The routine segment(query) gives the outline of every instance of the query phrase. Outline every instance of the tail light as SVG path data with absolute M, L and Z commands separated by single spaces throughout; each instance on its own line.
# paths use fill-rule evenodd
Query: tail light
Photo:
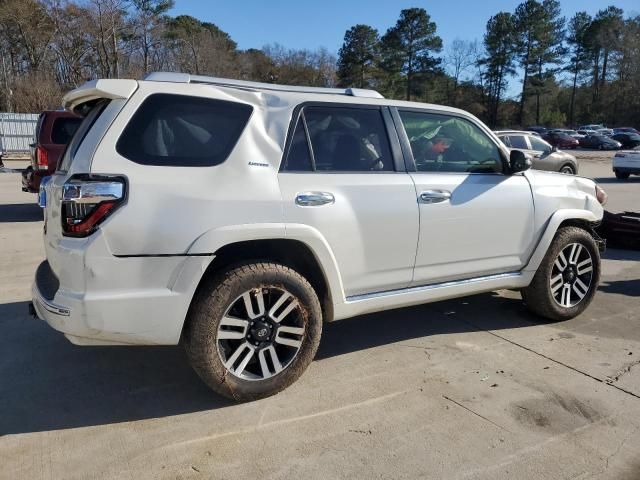
M 36 149 L 36 164 L 38 169 L 43 170 L 47 170 L 49 162 L 48 157 L 48 153 L 43 147 L 39 146 Z
M 65 236 L 78 237 L 86 237 L 95 231 L 100 223 L 104 221 L 107 217 L 123 203 L 125 198 L 125 182 L 123 178 L 117 177 L 73 177 L 63 185 L 61 212 L 62 222 L 62 231 Z

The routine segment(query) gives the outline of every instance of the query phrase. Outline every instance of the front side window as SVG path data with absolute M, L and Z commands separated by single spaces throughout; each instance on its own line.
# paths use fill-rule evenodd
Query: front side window
M 241 103 L 172 94 L 153 94 L 144 100 L 125 128 L 115 147 L 119 154 L 134 162 L 147 165 L 170 166 L 186 166 L 197 167 L 218 165 L 225 161 L 238 140 L 251 115 L 252 107 Z
M 295 130 L 284 167 L 285 171 L 305 171 L 311 168 L 317 172 L 362 172 L 393 171 L 394 165 L 384 120 L 380 109 L 350 107 L 318 106 L 307 106 L 302 111 Z M 305 128 L 310 142 L 310 150 L 307 146 Z
M 551 147 L 548 143 L 543 140 L 533 136 L 529 137 L 529 139 L 531 143 L 531 149 L 534 150 L 538 151 L 547 152 L 545 153 L 551 152 Z
M 435 171 L 457 173 L 501 173 L 503 169 L 502 157 L 496 144 L 482 131 L 474 124 L 463 118 L 429 112 L 399 111 L 400 116 L 409 140 L 416 165 L 417 171 L 431 172 Z

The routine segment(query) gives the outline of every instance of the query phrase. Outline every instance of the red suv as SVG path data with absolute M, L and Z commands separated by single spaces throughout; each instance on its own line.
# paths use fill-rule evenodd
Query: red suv
M 31 165 L 22 172 L 22 191 L 37 193 L 39 189 L 41 179 L 54 173 L 57 167 L 58 162 L 67 144 L 71 139 L 82 119 L 74 114 L 64 111 L 45 111 L 40 114 L 36 127 L 34 141 L 31 145 Z

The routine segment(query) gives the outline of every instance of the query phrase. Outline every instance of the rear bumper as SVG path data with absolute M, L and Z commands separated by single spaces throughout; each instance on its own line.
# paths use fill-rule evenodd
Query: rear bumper
M 632 167 L 628 167 L 614 166 L 613 169 L 614 172 L 626 173 L 631 174 L 640 174 L 640 166 Z
M 111 255 L 96 255 L 97 251 L 105 247 L 104 242 L 100 241 L 88 246 L 82 256 L 85 261 L 78 261 L 78 252 L 69 252 L 69 247 L 56 249 L 56 260 L 49 274 L 43 274 L 47 267 L 39 267 L 32 288 L 33 307 L 37 316 L 62 333 L 73 343 L 83 345 L 112 345 L 116 344 L 161 345 L 173 345 L 178 344 L 188 308 L 196 288 L 204 271 L 213 257 L 198 256 L 117 258 Z M 53 288 L 50 283 L 57 283 L 59 287 Z M 55 276 L 55 281 L 51 282 L 51 275 Z

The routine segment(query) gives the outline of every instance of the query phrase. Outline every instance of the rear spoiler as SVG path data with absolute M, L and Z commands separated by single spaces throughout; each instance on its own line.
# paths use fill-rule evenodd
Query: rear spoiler
M 89 81 L 64 95 L 62 102 L 63 108 L 68 111 L 74 112 L 78 106 L 90 101 L 103 98 L 108 99 L 127 99 L 134 93 L 138 86 L 138 81 L 130 79 L 100 79 Z

